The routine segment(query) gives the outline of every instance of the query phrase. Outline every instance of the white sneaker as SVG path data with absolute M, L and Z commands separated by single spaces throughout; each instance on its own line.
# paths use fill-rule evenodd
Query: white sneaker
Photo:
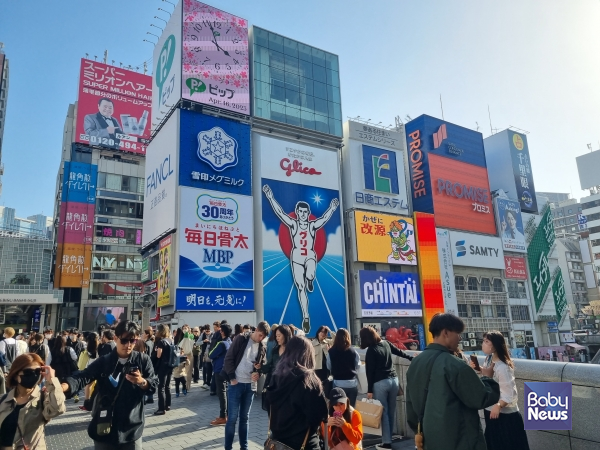
M 391 444 L 377 444 L 376 447 L 376 449 L 381 450 L 390 450 L 392 449 Z

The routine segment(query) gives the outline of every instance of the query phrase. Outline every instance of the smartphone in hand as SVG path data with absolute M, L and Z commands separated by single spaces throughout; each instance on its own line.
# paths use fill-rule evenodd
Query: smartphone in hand
M 477 371 L 481 371 L 481 368 L 479 364 L 478 359 L 476 355 L 470 355 L 470 358 L 472 362 L 473 362 L 475 366 L 475 370 Z

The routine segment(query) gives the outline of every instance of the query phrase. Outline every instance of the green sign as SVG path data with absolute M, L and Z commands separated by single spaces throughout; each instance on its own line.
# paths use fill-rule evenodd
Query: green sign
M 149 278 L 148 263 L 148 259 L 144 259 L 142 262 L 141 281 L 144 282 L 148 280 Z
M 567 308 L 567 302 L 564 285 L 564 281 L 561 270 L 559 271 L 553 283 L 552 290 L 558 321 L 561 320 Z
M 154 270 L 152 273 L 152 281 L 157 280 L 159 275 L 159 270 Z
M 549 253 L 555 239 L 555 233 L 550 208 L 546 207 L 541 220 L 527 248 L 529 272 L 532 279 L 533 291 L 536 308 L 536 312 L 539 311 L 546 293 L 549 287 L 551 276 L 548 259 Z

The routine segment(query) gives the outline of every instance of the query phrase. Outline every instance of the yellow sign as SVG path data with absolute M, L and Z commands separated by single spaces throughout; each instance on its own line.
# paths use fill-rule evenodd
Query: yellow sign
M 513 143 L 516 149 L 520 151 L 523 150 L 524 146 L 524 144 L 523 140 L 521 136 L 517 134 L 514 134 L 513 137 Z
M 158 291 L 157 307 L 163 307 L 171 304 L 170 293 L 171 267 L 170 260 L 171 262 L 171 246 L 172 236 L 169 236 L 160 241 L 159 250 L 159 266 Z
M 355 211 L 355 219 L 358 261 L 404 265 L 417 265 L 417 259 L 413 221 L 412 218 L 396 215 L 383 214 L 361 211 Z

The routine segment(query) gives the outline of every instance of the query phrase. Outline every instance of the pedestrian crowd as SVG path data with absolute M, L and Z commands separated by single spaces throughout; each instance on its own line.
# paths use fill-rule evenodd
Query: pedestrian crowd
M 292 325 L 270 325 L 263 321 L 254 326 L 237 324 L 232 326 L 225 320 L 198 327 L 183 326 L 173 331 L 165 323 L 142 330 L 135 322 L 123 320 L 108 328 L 84 334 L 75 329 L 55 333 L 50 328 L 40 333 L 16 336 L 12 327 L 5 328 L 0 349 L 0 449 L 45 449 L 44 427 L 53 418 L 65 412 L 67 397 L 79 403 L 82 392 L 84 400 L 78 408 L 91 414 L 88 431 L 96 450 L 141 450 L 146 405 L 157 400 L 156 416 L 167 415 L 171 409 L 171 380 L 175 386 L 175 397 L 186 396 L 194 383 L 218 397 L 219 408 L 209 426 L 224 427 L 224 449 L 232 450 L 237 432 L 240 450 L 247 450 L 252 405 L 261 383 L 261 408 L 269 413 L 269 430 L 264 449 L 349 450 L 361 448 L 365 430 L 377 415 L 381 438 L 378 449 L 391 449 L 398 395 L 405 395 L 408 424 L 416 433 L 415 448 L 467 450 L 529 449 L 519 408 L 513 366 L 503 334 L 494 330 L 485 334 L 482 349 L 487 356 L 482 366 L 473 358 L 467 358 L 458 350 L 464 325 L 461 319 L 450 314 L 438 314 L 432 318 L 429 328 L 433 341 L 423 352 L 408 354 L 380 337 L 373 327 L 360 329 L 360 346 L 364 353 L 367 398 L 358 402 L 362 358 L 352 345 L 349 331 L 341 327 L 335 333 L 325 326 L 319 327 L 313 338 L 307 338 L 304 332 Z M 406 376 L 406 393 L 402 390 L 393 363 L 392 354 L 412 361 Z M 485 434 L 482 429 L 479 410 L 484 410 Z

